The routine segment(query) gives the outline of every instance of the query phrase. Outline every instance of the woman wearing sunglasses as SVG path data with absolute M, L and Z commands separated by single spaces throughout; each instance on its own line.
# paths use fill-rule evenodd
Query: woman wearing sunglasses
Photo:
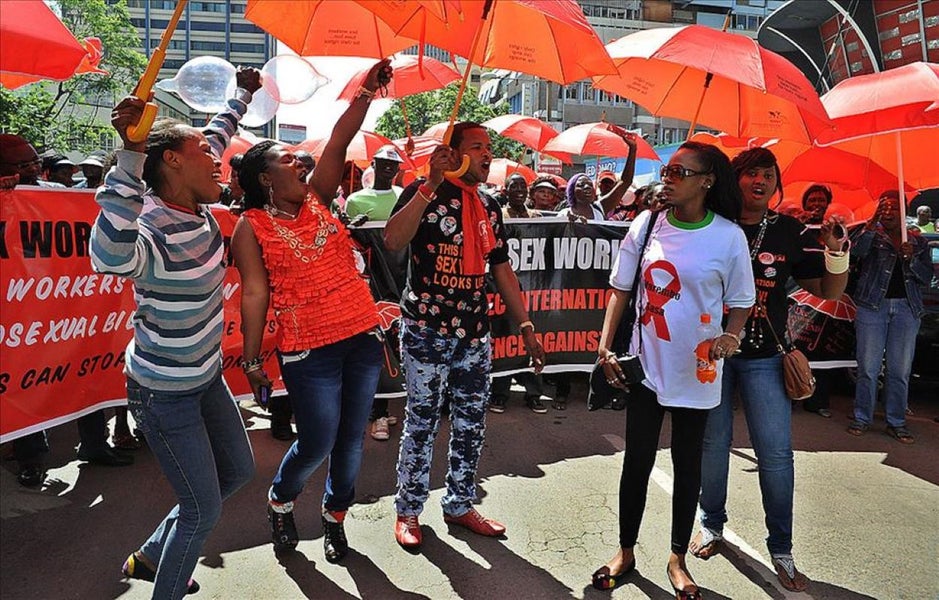
M 701 494 L 702 526 L 691 545 L 692 554 L 704 560 L 715 554 L 722 539 L 723 524 L 727 521 L 726 499 L 733 420 L 733 398 L 738 392 L 757 460 L 762 498 L 769 533 L 767 542 L 777 576 L 784 587 L 792 591 L 803 591 L 808 585 L 808 579 L 796 569 L 792 554 L 792 519 L 794 472 L 791 438 L 791 401 L 786 394 L 783 379 L 782 354 L 776 337 L 785 344 L 788 313 L 786 283 L 791 275 L 807 292 L 824 299 L 838 299 L 843 292 L 847 281 L 848 257 L 836 232 L 844 230 L 833 220 L 825 221 L 816 235 L 825 246 L 824 252 L 806 252 L 807 243 L 800 238 L 804 226 L 794 218 L 776 213 L 768 207 L 774 197 L 782 198 L 782 186 L 778 164 L 772 152 L 764 148 L 754 148 L 741 153 L 732 162 L 743 198 L 740 222 L 747 239 L 757 293 L 757 301 L 746 322 L 739 353 L 725 360 L 720 405 L 710 411 L 704 438 Z
M 689 141 L 681 146 L 661 172 L 666 212 L 645 211 L 637 216 L 620 247 L 609 281 L 614 291 L 607 308 L 598 354 L 606 379 L 615 387 L 623 388 L 623 372 L 610 349 L 614 334 L 632 293 L 638 293 L 636 308 L 637 320 L 631 332 L 630 353 L 639 354 L 645 379 L 629 389 L 627 404 L 626 447 L 620 484 L 619 549 L 612 559 L 592 575 L 594 588 L 613 589 L 635 566 L 634 550 L 645 506 L 649 478 L 654 463 L 664 412 L 671 413 L 674 481 L 671 544 L 667 573 L 679 599 L 700 599 L 700 592 L 687 570 L 685 556 L 691 536 L 700 486 L 701 448 L 708 411 L 719 404 L 721 359 L 735 352 L 740 333 L 756 294 L 744 235 L 736 224 L 741 208 L 740 192 L 728 159 L 714 146 Z M 716 324 L 725 310 L 728 306 L 726 330 L 710 340 L 697 340 L 693 333 L 705 314 Z M 715 378 L 698 377 L 697 345 L 702 341 Z M 632 290 L 634 279 L 640 290 Z M 641 250 L 648 231 L 648 243 Z

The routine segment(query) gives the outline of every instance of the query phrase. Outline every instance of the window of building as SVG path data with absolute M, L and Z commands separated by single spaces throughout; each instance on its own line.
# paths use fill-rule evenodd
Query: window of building
M 921 32 L 918 32 L 906 35 L 901 37 L 901 45 L 906 46 L 919 43 L 921 38 Z
M 564 99 L 572 101 L 580 101 L 580 83 L 575 83 L 564 87 Z
M 881 41 L 887 40 L 899 36 L 899 27 L 894 27 L 894 28 L 881 31 L 878 36 Z
M 898 16 L 900 25 L 908 22 L 915 21 L 919 19 L 919 9 L 915 9 L 906 12 L 900 13 Z

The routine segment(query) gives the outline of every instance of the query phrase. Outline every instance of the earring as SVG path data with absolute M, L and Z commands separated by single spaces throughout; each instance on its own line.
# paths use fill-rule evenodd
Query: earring
M 274 194 L 273 185 L 272 185 L 268 187 L 269 204 L 270 203 L 273 207 L 274 203 Z

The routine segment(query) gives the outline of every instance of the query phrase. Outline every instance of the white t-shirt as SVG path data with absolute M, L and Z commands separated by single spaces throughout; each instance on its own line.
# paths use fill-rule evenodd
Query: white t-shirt
M 657 394 L 659 403 L 664 406 L 703 409 L 713 408 L 720 403 L 722 362 L 718 361 L 716 382 L 704 383 L 697 380 L 695 348 L 699 342 L 696 332 L 702 313 L 711 314 L 711 323 L 720 324 L 724 306 L 731 308 L 747 308 L 755 303 L 755 287 L 745 234 L 737 225 L 711 212 L 702 222 L 690 224 L 677 221 L 670 213 L 658 216 L 643 256 L 637 310 L 639 317 L 633 331 L 630 347 L 632 353 L 639 351 L 639 335 L 636 329 L 641 328 L 641 361 L 646 377 L 643 383 Z M 610 283 L 616 290 L 631 291 L 638 252 L 649 223 L 651 212 L 645 211 L 636 218 L 621 245 L 611 273 Z

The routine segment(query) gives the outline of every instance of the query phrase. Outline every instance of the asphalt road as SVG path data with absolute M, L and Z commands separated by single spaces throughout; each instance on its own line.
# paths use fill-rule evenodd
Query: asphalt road
M 624 412 L 585 410 L 583 386 L 576 386 L 568 411 L 536 415 L 527 410 L 516 393 L 504 415 L 488 415 L 488 436 L 480 470 L 480 511 L 508 524 L 508 535 L 502 540 L 480 538 L 444 524 L 439 510 L 447 428 L 441 430 L 432 480 L 434 491 L 422 517 L 425 545 L 418 555 L 398 548 L 392 536 L 394 472 L 400 426 L 393 427 L 391 442 L 368 440 L 357 496 L 346 523 L 352 551 L 340 566 L 324 561 L 318 507 L 324 481 L 321 468 L 298 501 L 297 522 L 303 540 L 296 552 L 277 558 L 271 548 L 265 514 L 266 489 L 287 444 L 270 438 L 266 413 L 245 409 L 259 475 L 226 504 L 222 520 L 208 541 L 194 576 L 203 587 L 195 598 L 244 599 L 549 599 L 610 597 L 590 588 L 590 576 L 615 550 L 618 482 L 623 450 Z M 907 447 L 882 434 L 882 422 L 860 439 L 847 434 L 849 398 L 834 398 L 834 417 L 828 420 L 796 408 L 793 427 L 796 452 L 795 553 L 798 566 L 813 580 L 807 594 L 785 593 L 769 567 L 755 463 L 741 415 L 737 417 L 729 490 L 728 544 L 722 554 L 706 562 L 690 558 L 690 568 L 707 599 L 791 598 L 886 599 L 939 598 L 939 422 L 939 395 L 935 386 L 917 385 L 909 424 L 918 440 Z M 81 465 L 74 460 L 76 429 L 68 424 L 51 431 L 50 478 L 41 490 L 26 490 L 15 482 L 15 463 L 6 460 L 0 472 L 0 598 L 12 599 L 149 599 L 151 584 L 121 580 L 120 565 L 173 504 L 171 492 L 147 448 L 138 451 L 136 466 L 120 469 Z M 637 550 L 638 570 L 612 598 L 673 598 L 665 573 L 670 525 L 671 468 L 666 423 Z M 392 412 L 401 415 L 401 404 L 392 402 Z

